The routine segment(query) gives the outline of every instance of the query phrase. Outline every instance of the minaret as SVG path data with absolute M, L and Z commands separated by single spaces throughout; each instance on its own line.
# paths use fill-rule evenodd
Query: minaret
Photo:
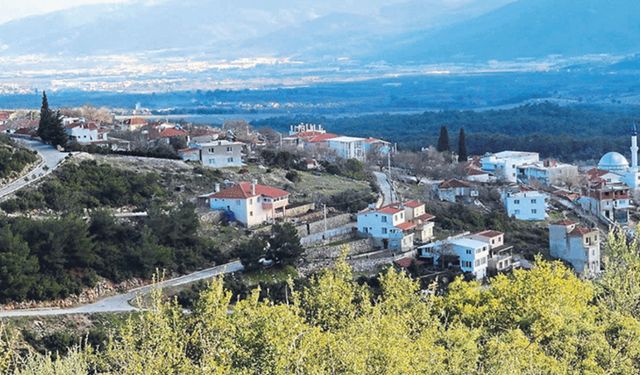
M 631 167 L 633 171 L 638 171 L 638 153 L 637 134 L 637 130 L 636 125 L 634 122 L 631 140 L 631 161 L 632 159 Z

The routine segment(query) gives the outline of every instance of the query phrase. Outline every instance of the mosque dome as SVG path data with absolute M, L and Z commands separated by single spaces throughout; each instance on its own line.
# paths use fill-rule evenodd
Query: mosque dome
M 601 158 L 598 164 L 598 169 L 605 170 L 613 172 L 625 172 L 629 169 L 629 164 L 626 158 L 622 154 L 615 152 L 608 152 Z

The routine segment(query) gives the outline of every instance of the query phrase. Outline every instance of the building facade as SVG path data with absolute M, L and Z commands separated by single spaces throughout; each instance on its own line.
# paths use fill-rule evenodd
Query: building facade
M 577 273 L 586 277 L 594 277 L 598 275 L 601 269 L 600 258 L 600 242 L 598 230 L 585 228 L 572 221 L 566 220 L 554 223 L 549 226 L 549 241 L 550 255 L 555 258 L 563 260 L 571 264 Z
M 224 190 L 210 194 L 208 198 L 211 209 L 224 211 L 230 219 L 240 222 L 247 227 L 251 227 L 272 221 L 277 218 L 281 218 L 286 216 L 286 207 L 288 204 L 289 193 L 281 189 L 258 184 L 255 181 L 251 182 L 242 182 Z
M 547 216 L 546 212 L 547 208 L 547 195 L 537 191 L 519 191 L 513 192 L 507 191 L 502 193 L 503 203 L 509 217 L 512 217 L 518 220 L 529 221 L 541 221 L 545 220 Z
M 540 160 L 538 153 L 531 152 L 509 151 L 503 151 L 498 153 L 485 155 L 480 160 L 481 167 L 483 171 L 493 174 L 498 179 L 504 181 L 513 183 L 517 182 L 518 174 L 518 167 L 527 164 L 538 163 Z

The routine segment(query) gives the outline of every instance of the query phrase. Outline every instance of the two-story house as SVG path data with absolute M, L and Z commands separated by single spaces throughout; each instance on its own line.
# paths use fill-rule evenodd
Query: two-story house
M 577 273 L 586 277 L 593 277 L 600 273 L 601 268 L 600 259 L 600 242 L 598 230 L 582 227 L 570 220 L 563 220 L 549 225 L 549 239 L 550 255 L 555 258 L 563 260 L 571 264 Z
M 432 259 L 434 264 L 444 263 L 443 259 L 450 259 L 445 262 L 456 262 L 448 265 L 444 264 L 442 266 L 455 266 L 460 268 L 463 272 L 470 273 L 478 279 L 481 279 L 487 276 L 488 265 L 489 261 L 489 250 L 490 246 L 485 242 L 470 238 L 468 232 L 445 239 L 421 246 L 417 249 L 418 257 L 425 259 Z
M 186 161 L 199 161 L 205 166 L 215 168 L 220 168 L 239 167 L 243 166 L 243 150 L 246 145 L 240 142 L 233 142 L 226 140 L 217 140 L 212 142 L 200 143 L 191 143 L 189 148 L 178 151 L 179 156 Z
M 414 231 L 416 224 L 406 221 L 405 209 L 396 204 L 394 204 L 377 209 L 371 208 L 359 213 L 357 217 L 357 225 L 359 234 L 372 238 L 375 246 L 378 246 L 384 249 L 404 251 L 410 250 L 413 246 L 414 240 Z
M 493 230 L 486 230 L 467 236 L 469 238 L 486 243 L 489 247 L 488 270 L 489 273 L 494 275 L 500 272 L 505 272 L 510 270 L 513 266 L 513 261 L 512 252 L 513 246 L 506 245 L 504 241 L 504 234 L 505 233 Z
M 479 191 L 471 184 L 469 182 L 456 179 L 452 179 L 441 182 L 437 185 L 436 190 L 438 197 L 441 201 L 447 201 L 453 203 L 459 200 L 471 200 L 477 198 L 479 195 Z
M 547 195 L 538 191 L 526 190 L 520 191 L 504 191 L 502 194 L 502 200 L 507 212 L 507 215 L 518 220 L 529 221 L 542 221 L 546 219 L 547 215 Z
M 228 215 L 230 219 L 237 221 L 248 227 L 259 225 L 286 216 L 286 207 L 288 204 L 289 193 L 284 190 L 268 186 L 258 184 L 254 181 L 252 182 L 242 182 L 231 187 L 209 195 L 209 204 L 211 209 L 224 211 Z

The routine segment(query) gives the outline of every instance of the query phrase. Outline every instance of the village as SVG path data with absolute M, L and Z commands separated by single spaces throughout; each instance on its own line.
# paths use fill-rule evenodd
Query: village
M 250 237 L 267 235 L 274 224 L 287 223 L 294 227 L 305 252 L 295 265 L 302 276 L 328 266 L 343 254 L 358 273 L 373 274 L 391 264 L 408 271 L 427 285 L 435 281 L 452 280 L 458 275 L 480 280 L 518 268 L 528 269 L 534 266 L 536 256 L 563 261 L 584 278 L 596 278 L 602 269 L 603 240 L 611 228 L 620 227 L 631 231 L 636 218 L 633 196 L 640 183 L 636 129 L 631 132 L 631 163 L 619 152 L 608 152 L 595 167 L 576 166 L 551 159 L 542 160 L 537 152 L 509 151 L 480 155 L 466 155 L 465 145 L 451 151 L 446 131 L 446 149 L 427 148 L 416 152 L 400 151 L 394 144 L 380 139 L 334 134 L 319 124 L 296 124 L 285 135 L 270 129 L 254 129 L 245 121 L 229 121 L 220 128 L 162 121 L 150 121 L 139 115 L 116 119 L 105 110 L 92 112 L 70 111 L 61 120 L 69 140 L 67 149 L 76 155 L 88 154 L 164 158 L 223 172 L 223 179 L 187 198 L 197 204 L 199 214 L 215 225 L 231 225 L 243 228 Z M 36 137 L 38 120 L 35 112 L 3 111 L 0 115 L 0 131 L 18 139 Z M 332 189 L 330 175 L 339 175 L 337 166 L 350 164 L 354 172 L 338 184 L 352 183 L 361 190 L 346 188 L 328 199 L 319 192 Z M 303 183 L 300 172 L 318 178 L 304 190 L 298 187 Z M 260 257 L 260 268 L 274 267 L 277 260 Z M 281 178 L 274 177 L 273 170 L 283 169 Z M 485 226 L 477 223 L 477 217 L 486 217 Z M 191 189 L 178 183 L 176 189 Z M 324 179 L 329 185 L 319 186 Z

